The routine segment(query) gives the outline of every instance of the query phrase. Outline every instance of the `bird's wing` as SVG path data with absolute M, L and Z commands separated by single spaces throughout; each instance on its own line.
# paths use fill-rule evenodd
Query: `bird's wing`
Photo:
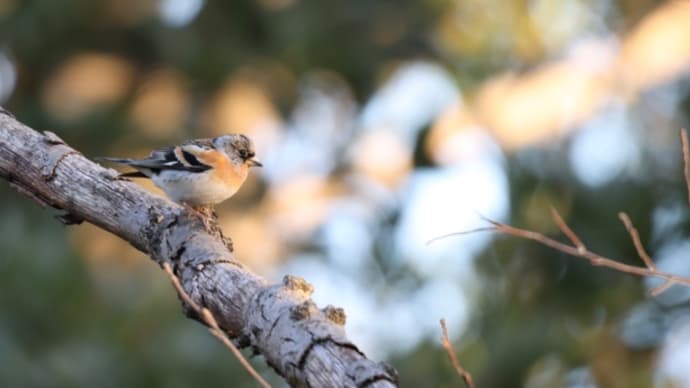
M 98 158 L 101 160 L 128 165 L 140 171 L 148 176 L 160 173 L 161 171 L 170 170 L 196 172 L 202 172 L 211 169 L 212 167 L 201 162 L 196 156 L 201 152 L 211 150 L 212 144 L 209 139 L 198 139 L 189 141 L 179 146 L 162 148 L 152 151 L 148 157 L 143 159 L 109 158 L 110 157 Z

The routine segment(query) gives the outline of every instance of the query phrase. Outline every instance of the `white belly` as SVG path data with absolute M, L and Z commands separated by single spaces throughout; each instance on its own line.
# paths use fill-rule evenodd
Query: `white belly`
M 186 172 L 168 170 L 152 177 L 153 182 L 164 191 L 169 198 L 176 202 L 181 203 L 183 202 L 193 206 L 208 205 L 216 204 L 229 198 L 237 192 L 238 187 L 232 187 L 220 180 L 211 178 L 210 171 L 208 171 L 191 175 Z

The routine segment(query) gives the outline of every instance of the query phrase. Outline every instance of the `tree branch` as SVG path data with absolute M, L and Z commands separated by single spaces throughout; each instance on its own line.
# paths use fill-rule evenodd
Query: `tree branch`
M 686 129 L 681 129 L 680 133 L 681 139 L 681 146 L 683 158 L 684 172 L 684 178 L 686 185 L 687 192 L 688 198 L 688 203 L 690 206 L 690 147 L 688 143 L 688 137 Z
M 446 351 L 451 362 L 456 372 L 463 380 L 467 388 L 475 388 L 474 384 L 473 379 L 471 374 L 461 366 L 458 360 L 453 347 L 452 343 L 449 338 L 446 324 L 445 319 L 441 319 L 440 323 L 442 331 L 441 342 L 442 345 Z
M 490 221 L 494 231 L 525 239 L 532 240 L 567 254 L 588 260 L 592 266 L 599 266 L 642 277 L 658 278 L 665 281 L 659 286 L 649 291 L 652 296 L 656 296 L 675 284 L 690 286 L 690 279 L 663 271 L 658 270 L 642 246 L 638 233 L 626 213 L 620 212 L 619 216 L 629 233 L 638 253 L 645 266 L 638 266 L 622 263 L 590 251 L 583 245 L 576 247 L 559 242 L 540 233 L 511 226 L 494 221 Z M 570 230 L 564 222 L 560 224 L 555 221 L 566 235 L 564 226 Z M 561 216 L 554 210 L 554 219 Z
M 589 250 L 567 224 L 563 220 L 559 213 L 552 208 L 552 218 L 563 234 L 570 239 L 573 245 L 569 245 L 551 238 L 539 232 L 520 228 L 489 219 L 483 219 L 492 225 L 490 226 L 464 232 L 451 233 L 434 238 L 429 243 L 448 237 L 487 231 L 495 232 L 533 241 L 569 255 L 587 260 L 591 265 L 609 268 L 621 272 L 642 277 L 658 278 L 664 280 L 663 284 L 649 291 L 652 296 L 657 296 L 675 284 L 690 287 L 690 278 L 672 274 L 658 269 L 643 247 L 636 229 L 625 212 L 618 215 L 627 229 L 639 256 L 646 266 L 638 266 L 622 263 L 598 254 Z
M 359 386 L 388 387 L 397 385 L 397 373 L 386 364 L 370 361 L 346 336 L 344 331 L 345 315 L 342 309 L 329 306 L 320 310 L 310 298 L 313 288 L 305 280 L 287 275 L 281 284 L 272 285 L 237 262 L 219 230 L 208 231 L 197 216 L 187 212 L 183 207 L 149 193 L 132 183 L 115 179 L 115 172 L 93 163 L 50 132 L 39 133 L 17 121 L 11 114 L 0 108 L 0 174 L 12 187 L 44 207 L 50 206 L 61 211 L 60 220 L 67 224 L 87 221 L 120 237 L 147 254 L 161 266 L 168 263 L 187 294 L 196 305 L 209 310 L 222 330 L 244 347 L 250 347 L 265 357 L 267 363 L 292 386 Z M 183 309 L 190 318 L 205 322 L 189 304 L 183 302 Z

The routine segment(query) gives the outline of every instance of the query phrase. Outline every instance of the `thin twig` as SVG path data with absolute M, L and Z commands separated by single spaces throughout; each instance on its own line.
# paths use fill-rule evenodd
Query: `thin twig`
M 197 312 L 201 312 L 201 307 L 194 301 L 189 296 L 183 288 L 180 283 L 178 277 L 174 273 L 169 263 L 165 262 L 162 266 L 163 270 L 167 273 L 172 283 L 178 294 L 183 300 L 187 304 L 191 307 Z
M 550 208 L 551 215 L 554 222 L 559 228 L 566 237 L 570 239 L 570 240 L 579 252 L 585 252 L 587 249 L 583 242 L 579 238 L 569 226 L 565 222 L 561 216 L 552 205 Z
M 688 140 L 687 129 L 682 129 L 680 133 L 681 137 L 681 141 L 683 157 L 684 167 L 684 175 L 688 196 L 688 204 L 690 204 L 690 146 Z
M 496 229 L 495 228 L 491 226 L 489 227 L 483 227 L 470 230 L 466 231 L 456 232 L 450 233 L 432 238 L 426 243 L 427 246 L 439 240 L 447 238 L 447 237 L 456 236 L 475 233 L 489 231 L 493 231 Z
M 652 260 L 646 251 L 640 239 L 638 231 L 634 226 L 628 215 L 624 212 L 620 212 L 618 215 L 620 219 L 626 228 L 632 240 L 637 252 L 639 257 L 643 260 L 648 269 L 653 270 L 657 269 Z
M 471 374 L 462 367 L 457 359 L 455 351 L 451 342 L 449 338 L 447 329 L 445 319 L 441 319 L 440 323 L 442 330 L 441 344 L 445 349 L 452 364 L 458 374 L 463 380 L 468 388 L 474 388 L 473 380 Z
M 638 231 L 627 214 L 623 212 L 619 213 L 619 217 L 629 233 L 638 255 L 645 265 L 644 267 L 625 264 L 589 251 L 581 240 L 565 222 L 558 212 L 552 206 L 551 211 L 552 218 L 561 231 L 571 242 L 572 246 L 557 241 L 537 232 L 515 227 L 482 217 L 487 222 L 493 226 L 462 232 L 452 233 L 432 239 L 429 243 L 448 237 L 489 230 L 524 239 L 532 240 L 561 252 L 588 260 L 591 265 L 606 267 L 618 271 L 642 277 L 660 278 L 665 282 L 650 290 L 651 296 L 658 296 L 675 284 L 690 286 L 690 278 L 675 275 L 663 271 L 659 271 L 642 244 Z M 688 194 L 688 202 L 690 206 L 690 145 L 686 128 L 680 131 L 684 168 L 684 178 Z
M 183 300 L 187 304 L 194 309 L 209 327 L 209 332 L 231 350 L 235 356 L 242 365 L 257 382 L 264 388 L 272 388 L 248 362 L 237 348 L 220 328 L 212 313 L 207 308 L 199 306 L 186 292 L 181 285 L 178 278 L 174 273 L 169 263 L 165 262 L 162 266 L 164 271 L 166 272 L 178 294 Z
M 667 280 L 660 285 L 650 290 L 649 293 L 651 296 L 655 297 L 659 295 L 675 284 L 676 284 L 676 282 L 671 280 Z
M 476 229 L 474 231 L 462 232 L 447 235 L 444 237 L 488 230 L 524 239 L 531 240 L 569 255 L 585 259 L 593 266 L 599 266 L 642 277 L 658 278 L 665 281 L 662 285 L 650 291 L 652 295 L 657 296 L 674 284 L 678 284 L 690 287 L 690 278 L 679 276 L 659 270 L 654 266 L 652 268 L 625 264 L 589 251 L 582 243 L 578 244 L 573 242 L 574 246 L 563 243 L 548 237 L 543 234 L 533 231 L 519 228 L 488 219 L 486 220 L 493 225 L 491 227 Z M 562 231 L 567 230 L 572 241 L 581 241 L 562 219 L 554 209 L 555 218 L 560 220 L 558 224 Z M 641 254 L 641 258 L 647 266 L 647 262 L 640 252 L 646 254 L 645 249 L 639 250 L 637 254 Z M 639 236 L 630 234 L 632 239 L 639 242 Z M 635 230 L 631 221 L 627 219 L 631 226 L 631 230 Z M 650 263 L 654 263 L 649 256 L 645 256 Z
M 572 256 L 583 258 L 590 262 L 591 265 L 609 268 L 618 271 L 642 277 L 646 277 L 659 278 L 665 280 L 669 284 L 657 289 L 657 294 L 666 290 L 673 284 L 678 284 L 690 287 L 690 278 L 674 275 L 670 273 L 658 270 L 657 268 L 651 269 L 646 267 L 631 265 L 619 262 L 592 252 L 587 249 L 581 249 L 552 239 L 540 233 L 515 227 L 492 220 L 493 230 L 496 232 L 534 241 Z

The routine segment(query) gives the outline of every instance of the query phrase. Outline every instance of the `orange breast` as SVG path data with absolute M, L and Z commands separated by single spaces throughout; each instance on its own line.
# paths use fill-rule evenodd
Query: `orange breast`
M 214 167 L 213 172 L 213 178 L 223 182 L 231 190 L 236 191 L 243 184 L 247 177 L 248 173 L 248 166 L 244 163 L 238 166 L 233 164 L 226 155 L 221 152 L 214 150 L 207 151 L 204 151 L 196 155 L 200 162 Z

